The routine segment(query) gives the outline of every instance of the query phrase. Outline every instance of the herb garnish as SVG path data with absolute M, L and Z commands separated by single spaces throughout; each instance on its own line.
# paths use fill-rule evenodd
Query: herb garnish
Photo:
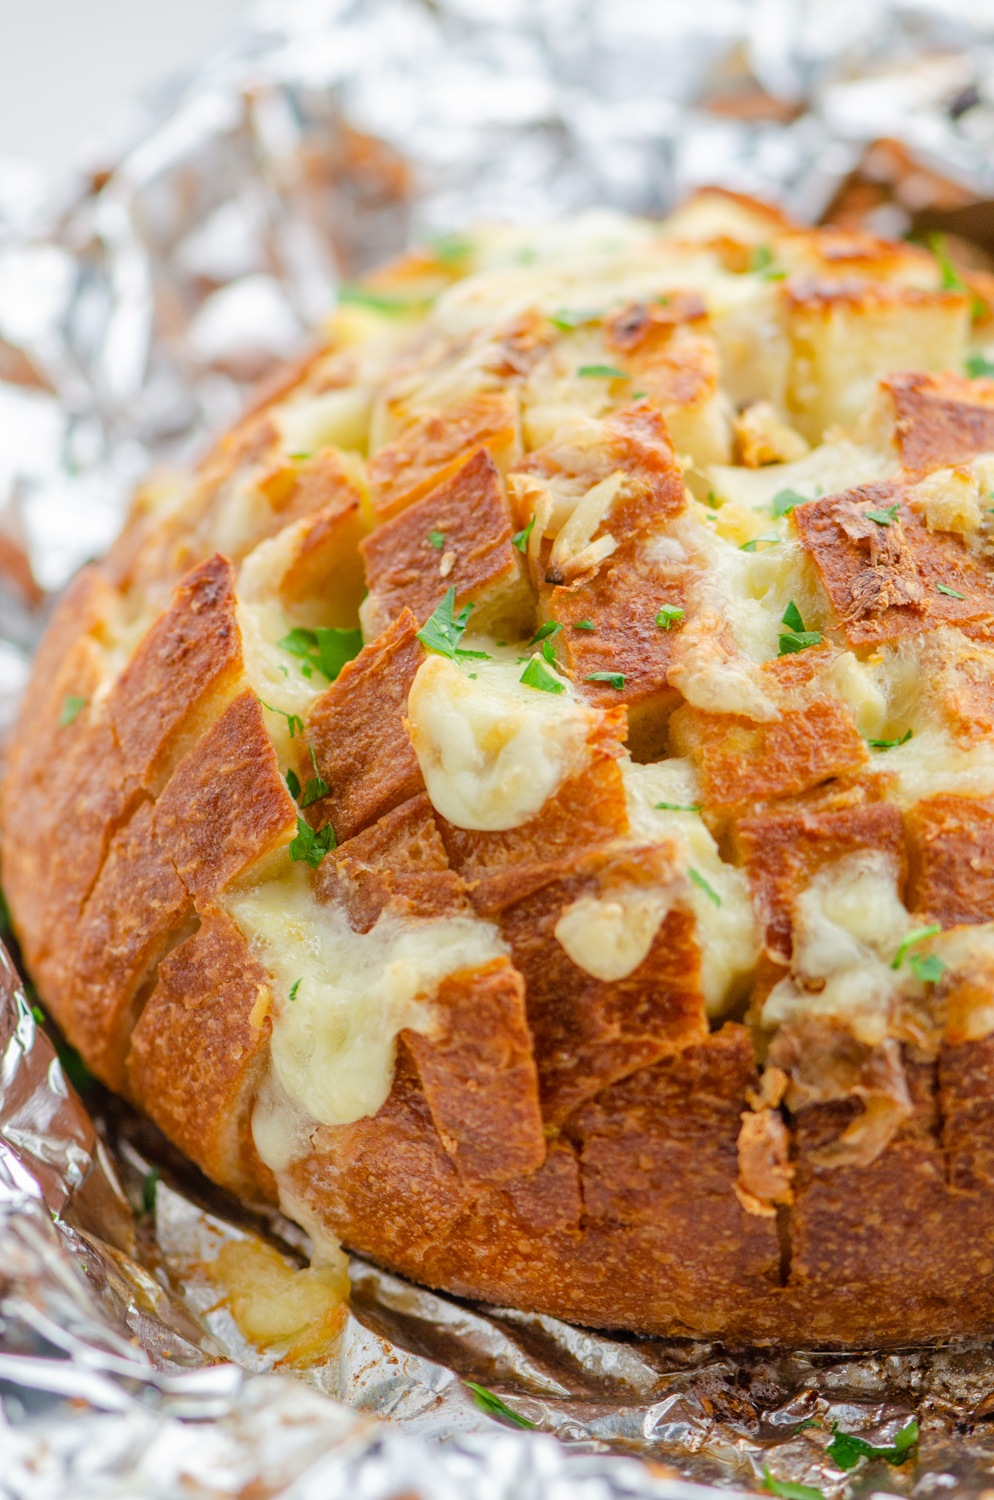
M 512 539 L 512 545 L 523 554 L 527 552 L 530 536 L 535 523 L 536 517 L 534 513 L 530 520 L 526 526 L 515 534 Z
M 152 1167 L 142 1180 L 142 1209 L 145 1214 L 154 1214 L 156 1207 L 157 1191 L 160 1175 L 158 1168 Z
M 782 625 L 788 627 L 786 631 L 781 630 L 779 638 L 779 656 L 796 653 L 822 642 L 821 632 L 805 630 L 803 620 L 794 601 L 790 600 L 782 618 Z
M 295 771 L 291 768 L 287 770 L 285 779 L 290 793 L 299 804 L 302 810 L 308 807 L 328 793 L 329 789 L 328 785 L 321 776 L 318 770 L 313 746 L 308 741 L 308 747 L 315 775 L 307 780 L 301 801 L 301 784 Z
M 299 987 L 302 981 L 302 977 L 298 977 L 293 983 L 289 992 L 289 1001 L 291 1002 L 295 1001 Z
M 303 737 L 305 730 L 304 722 L 299 715 L 293 714 L 270 705 L 260 698 L 259 702 L 263 707 L 287 720 L 290 739 L 293 740 L 298 732 Z
M 910 727 L 902 737 L 890 740 L 867 738 L 867 744 L 874 749 L 880 751 L 901 746 L 906 743 L 911 739 L 913 730 Z
M 773 496 L 770 506 L 774 519 L 778 519 L 788 514 L 798 505 L 807 504 L 807 498 L 791 488 L 786 488 L 779 491 Z
M 971 297 L 971 316 L 975 321 L 984 316 L 986 308 L 983 300 L 971 291 L 958 274 L 948 254 L 946 236 L 939 233 L 934 233 L 929 236 L 929 243 L 932 253 L 939 265 L 942 289 L 968 292 Z
M 841 1432 L 836 1421 L 832 1426 L 833 1438 L 827 1447 L 826 1453 L 835 1465 L 845 1471 L 855 1467 L 861 1457 L 872 1459 L 881 1459 L 894 1466 L 903 1464 L 918 1441 L 919 1433 L 917 1419 L 913 1417 L 908 1426 L 896 1435 L 892 1447 L 878 1447 L 855 1435 Z
M 920 942 L 939 933 L 942 929 L 940 924 L 933 924 L 923 928 L 915 930 L 906 936 L 900 945 L 891 964 L 893 970 L 899 969 L 904 958 L 910 948 Z
M 596 628 L 592 621 L 588 619 L 584 619 L 579 621 L 573 622 L 572 627 L 574 629 L 588 631 L 592 631 Z
M 565 691 L 565 685 L 550 673 L 541 656 L 535 654 L 529 660 L 519 680 L 522 684 L 537 690 L 558 694 Z
M 895 502 L 893 505 L 883 510 L 869 510 L 864 513 L 866 518 L 884 526 L 889 526 L 897 521 L 899 506 L 899 502 Z
M 464 633 L 473 605 L 469 602 L 456 617 L 454 612 L 455 590 L 453 585 L 446 593 L 441 603 L 417 633 L 417 637 L 428 651 L 448 658 L 452 660 L 469 658 L 490 660 L 488 653 L 460 649 L 459 643 Z
M 965 595 L 948 586 L 937 582 L 936 587 L 939 593 L 961 600 L 965 600 Z
M 703 803 L 693 804 L 679 804 L 663 801 L 654 804 L 655 808 L 661 810 L 671 810 L 695 813 L 700 811 L 703 807 Z
M 703 891 L 715 905 L 716 907 L 720 907 L 722 903 L 721 897 L 699 873 L 694 868 L 689 868 L 688 873 L 693 884 Z
M 756 552 L 759 543 L 763 542 L 773 544 L 778 543 L 781 539 L 778 532 L 768 532 L 741 545 L 739 550 L 746 552 Z
M 615 379 L 627 380 L 631 378 L 623 371 L 614 366 L 607 364 L 592 364 L 579 367 L 576 374 L 580 377 Z
M 964 363 L 968 374 L 971 378 L 986 377 L 994 376 L 994 362 L 989 361 L 984 355 L 976 354 L 968 357 Z
M 916 978 L 922 983 L 937 983 L 946 971 L 947 965 L 936 955 L 923 956 L 911 953 L 908 958 L 908 964 Z
M 445 542 L 445 534 L 436 530 L 431 530 L 428 534 L 428 541 L 435 550 L 441 550 Z
M 625 674 L 607 671 L 602 671 L 590 674 L 585 677 L 584 681 L 609 683 L 612 687 L 619 690 L 624 688 L 626 678 Z
M 773 251 L 766 245 L 756 245 L 751 251 L 748 269 L 752 272 L 758 272 L 763 270 L 773 262 Z
M 600 316 L 599 312 L 591 310 L 580 310 L 560 309 L 550 315 L 550 321 L 558 328 L 563 331 L 570 331 L 584 324 L 597 321 Z
M 86 705 L 88 701 L 86 697 L 75 695 L 67 695 L 63 701 L 58 721 L 59 727 L 66 727 L 72 724 Z
M 824 1500 L 824 1494 L 820 1488 L 790 1481 L 781 1481 L 773 1478 L 768 1468 L 764 1467 L 764 1487 L 772 1494 L 779 1497 L 783 1500 Z
M 297 833 L 289 846 L 290 859 L 295 862 L 304 862 L 312 869 L 317 869 L 328 852 L 338 846 L 331 822 L 317 832 L 298 813 L 297 820 Z
M 501 1417 L 522 1428 L 535 1429 L 535 1424 L 512 1410 L 501 1399 L 481 1385 L 467 1379 L 464 1384 L 472 1391 L 475 1403 L 478 1407 L 489 1415 Z
M 338 286 L 337 297 L 339 304 L 361 306 L 383 314 L 396 316 L 421 311 L 429 305 L 431 300 L 423 298 L 407 299 L 378 293 L 353 284 L 345 283 Z
M 330 682 L 334 682 L 347 662 L 353 660 L 363 648 L 362 630 L 319 627 L 313 630 L 297 627 L 276 643 L 279 648 L 300 659 L 302 675 L 309 678 L 316 669 Z
M 541 625 L 527 645 L 532 646 L 554 635 L 562 629 L 562 625 L 554 621 L 548 621 Z
M 669 630 L 672 624 L 683 619 L 686 611 L 681 607 L 665 605 L 660 608 L 655 618 L 655 623 L 660 629 Z

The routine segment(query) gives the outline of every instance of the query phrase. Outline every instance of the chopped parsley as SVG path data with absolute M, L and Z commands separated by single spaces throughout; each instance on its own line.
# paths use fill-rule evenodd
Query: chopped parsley
M 750 272 L 757 272 L 765 270 L 773 261 L 773 252 L 767 245 L 758 245 L 753 248 L 750 255 L 749 268 Z
M 640 400 L 646 397 L 647 392 L 643 391 L 633 391 L 631 394 L 631 398 L 634 402 Z
M 596 628 L 592 621 L 588 619 L 584 619 L 579 621 L 573 622 L 572 628 L 577 630 L 592 631 Z
M 154 1213 L 156 1208 L 157 1191 L 160 1175 L 158 1168 L 152 1167 L 142 1180 L 142 1209 L 145 1214 L 149 1215 Z
M 901 943 L 891 964 L 893 970 L 899 969 L 904 958 L 910 948 L 920 942 L 939 933 L 942 929 L 940 924 L 933 924 L 923 928 L 915 930 L 909 934 Z
M 630 377 L 623 371 L 614 366 L 607 364 L 592 364 L 579 367 L 576 374 L 581 377 L 628 380 Z
M 275 644 L 302 661 L 301 673 L 309 678 L 316 669 L 330 682 L 334 682 L 347 662 L 353 660 L 363 648 L 362 634 L 359 629 L 343 629 L 319 627 L 313 630 L 297 627 Z
M 531 533 L 535 524 L 536 517 L 534 513 L 527 525 L 513 536 L 512 540 L 512 544 L 520 553 L 525 554 L 527 551 Z
M 681 607 L 665 605 L 660 608 L 655 618 L 655 623 L 660 629 L 669 630 L 672 624 L 683 619 L 686 611 Z
M 978 354 L 969 356 L 966 360 L 965 365 L 968 375 L 973 378 L 994 376 L 994 362 L 989 361 L 985 356 Z
M 965 600 L 965 595 L 948 586 L 941 583 L 936 584 L 937 591 L 944 595 L 961 600 Z
M 298 977 L 291 986 L 289 993 L 289 1001 L 291 1002 L 295 1001 L 299 987 L 302 981 L 302 977 Z
M 597 321 L 600 316 L 599 311 L 560 309 L 550 316 L 550 321 L 562 331 L 570 331 L 584 324 Z
M 661 810 L 670 810 L 695 813 L 700 811 L 703 807 L 703 803 L 693 804 L 679 804 L 663 801 L 654 804 L 655 808 Z
M 298 733 L 303 737 L 305 730 L 304 722 L 299 715 L 293 714 L 270 705 L 260 698 L 259 702 L 263 707 L 287 720 L 290 739 L 293 740 Z
M 445 534 L 436 530 L 431 530 L 428 534 L 428 541 L 435 550 L 441 550 L 445 542 Z
M 455 601 L 455 589 L 453 585 L 446 593 L 441 603 L 418 632 L 417 637 L 428 651 L 454 660 L 469 658 L 490 660 L 488 653 L 460 649 L 459 643 L 464 633 L 473 605 L 468 603 L 457 616 L 454 611 Z
M 866 518 L 884 526 L 889 526 L 897 521 L 899 506 L 899 502 L 895 502 L 893 505 L 883 510 L 871 510 L 864 513 Z
M 626 679 L 625 674 L 607 671 L 602 671 L 587 675 L 583 680 L 594 682 L 605 682 L 610 684 L 614 688 L 619 690 L 624 688 Z
M 519 680 L 523 684 L 537 690 L 558 694 L 565 691 L 565 685 L 552 675 L 539 655 L 530 658 Z
M 554 635 L 562 629 L 562 625 L 554 621 L 548 621 L 541 625 L 527 645 L 532 646 Z
M 780 541 L 779 533 L 774 531 L 766 533 L 747 542 L 741 545 L 740 550 L 747 552 L 756 552 L 757 548 L 760 543 L 766 543 L 775 544 Z
M 338 287 L 337 297 L 339 304 L 361 306 L 380 313 L 393 316 L 403 315 L 423 310 L 431 299 L 420 298 L 411 299 L 381 294 L 354 284 L 344 283 Z
M 983 300 L 971 292 L 956 270 L 948 253 L 945 234 L 934 233 L 929 236 L 929 245 L 939 267 L 942 289 L 971 293 L 971 316 L 975 321 L 984 316 L 986 308 Z
M 771 501 L 770 508 L 775 519 L 779 519 L 788 514 L 797 506 L 807 503 L 807 498 L 789 487 L 776 492 Z
M 947 965 L 936 955 L 923 956 L 911 953 L 908 958 L 908 964 L 916 978 L 923 983 L 937 983 L 946 971 Z
M 334 831 L 330 823 L 316 832 L 298 813 L 297 820 L 297 834 L 289 845 L 289 851 L 292 862 L 304 862 L 312 869 L 317 869 L 328 852 L 337 847 Z
M 912 729 L 909 727 L 903 736 L 891 740 L 867 738 L 867 744 L 874 749 L 880 751 L 898 747 L 908 742 L 912 736 Z
M 72 724 L 86 705 L 88 701 L 86 697 L 75 695 L 67 695 L 63 700 L 58 722 L 59 727 L 66 727 Z
M 472 255 L 474 248 L 474 242 L 463 234 L 451 233 L 436 237 L 429 241 L 429 246 L 436 258 L 446 264 L 459 265 Z
M 716 907 L 720 907 L 722 903 L 721 897 L 710 885 L 703 876 L 693 868 L 689 868 L 688 873 L 693 884 L 703 891 L 714 904 Z
M 291 767 L 287 770 L 285 779 L 291 795 L 299 804 L 302 810 L 308 807 L 328 793 L 329 787 L 318 771 L 313 747 L 308 741 L 308 747 L 315 775 L 306 782 L 301 798 L 301 783 L 295 771 Z
M 826 1454 L 837 1467 L 847 1471 L 854 1468 L 861 1457 L 880 1459 L 894 1466 L 903 1464 L 910 1455 L 910 1451 L 918 1442 L 919 1432 L 917 1420 L 913 1417 L 909 1425 L 896 1435 L 892 1446 L 878 1447 L 855 1435 L 841 1432 L 836 1421 L 832 1426 L 833 1437 L 826 1450 Z
M 47 1019 L 42 1009 L 36 1004 L 30 1006 L 31 1016 L 38 1025 L 44 1025 Z
M 768 1492 L 785 1500 L 824 1500 L 824 1494 L 820 1488 L 790 1481 L 781 1481 L 773 1478 L 768 1468 L 764 1466 L 764 1487 Z
M 522 1428 L 534 1429 L 535 1424 L 512 1410 L 501 1399 L 481 1385 L 466 1379 L 465 1384 L 472 1393 L 476 1406 L 489 1415 L 503 1418 Z
M 786 631 L 780 630 L 778 656 L 799 652 L 822 642 L 821 632 L 805 630 L 803 620 L 794 601 L 790 600 L 782 618 L 782 624 L 787 627 Z

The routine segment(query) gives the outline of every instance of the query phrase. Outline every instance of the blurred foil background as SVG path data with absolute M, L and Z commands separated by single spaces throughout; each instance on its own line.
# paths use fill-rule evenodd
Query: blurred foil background
M 894 234 L 942 229 L 964 263 L 994 270 L 994 0 L 270 0 L 203 66 L 136 104 L 128 138 L 107 142 L 72 181 L 49 193 L 0 160 L 0 731 L 11 723 L 52 593 L 116 535 L 134 486 L 153 470 L 190 464 L 275 363 L 304 347 L 346 280 L 411 243 L 481 218 L 540 219 L 598 203 L 658 216 L 698 184 L 715 183 L 774 200 L 796 215 Z M 869 1356 L 749 1353 L 589 1333 L 544 1318 L 457 1304 L 353 1261 L 353 1304 L 336 1342 L 316 1364 L 289 1372 L 244 1342 L 211 1281 L 210 1263 L 225 1240 L 257 1233 L 306 1258 L 307 1240 L 285 1220 L 253 1218 L 184 1168 L 147 1126 L 98 1091 L 82 1107 L 9 966 L 0 970 L 0 1497 L 286 1497 L 369 1500 L 605 1500 L 614 1496 L 701 1497 L 683 1481 L 757 1489 L 765 1473 L 836 1495 L 994 1493 L 994 1360 L 987 1346 Z M 834 1467 L 826 1451 L 832 1422 L 885 1447 L 914 1411 L 923 1430 L 918 1455 L 902 1466 Z M 541 1433 L 526 1433 L 480 1412 L 462 1378 L 482 1380 Z

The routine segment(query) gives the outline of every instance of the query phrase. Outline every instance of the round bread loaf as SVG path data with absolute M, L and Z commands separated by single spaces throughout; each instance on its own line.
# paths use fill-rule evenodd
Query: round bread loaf
M 709 191 L 661 225 L 598 214 L 537 229 L 487 229 L 409 256 L 343 297 L 327 342 L 226 435 L 190 481 L 147 485 L 111 554 L 77 576 L 54 612 L 11 745 L 2 795 L 3 880 L 26 962 L 44 1002 L 98 1077 L 133 1100 L 214 1180 L 248 1197 L 280 1202 L 332 1259 L 337 1241 L 425 1284 L 476 1299 L 639 1333 L 822 1345 L 882 1345 L 994 1332 L 994 380 L 971 378 L 994 331 L 989 305 L 923 249 L 830 229 L 802 230 L 757 203 Z

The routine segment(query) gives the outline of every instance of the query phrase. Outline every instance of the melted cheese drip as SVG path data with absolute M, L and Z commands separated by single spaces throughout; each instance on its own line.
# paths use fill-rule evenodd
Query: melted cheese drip
M 580 771 L 590 758 L 588 738 L 602 716 L 576 698 L 570 685 L 546 665 L 546 671 L 567 689 L 558 695 L 521 684 L 522 664 L 507 661 L 467 662 L 463 667 L 435 654 L 420 666 L 408 698 L 409 731 L 433 807 L 451 822 L 464 829 L 499 830 L 518 827 L 534 817 L 568 777 Z
M 554 929 L 555 937 L 573 962 L 597 979 L 608 982 L 620 980 L 633 972 L 647 957 L 660 926 L 671 908 L 677 893 L 672 887 L 649 890 L 635 886 L 611 891 L 610 895 L 582 897 L 564 909 Z

